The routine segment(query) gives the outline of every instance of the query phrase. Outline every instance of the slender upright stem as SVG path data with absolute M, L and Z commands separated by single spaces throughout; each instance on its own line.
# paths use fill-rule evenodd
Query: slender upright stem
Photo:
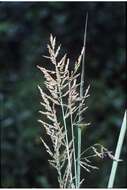
M 66 145 L 67 153 L 68 161 L 68 165 L 70 172 L 70 178 L 72 183 L 72 178 L 71 163 L 69 149 L 69 144 L 68 140 L 67 127 L 66 123 L 64 110 L 62 96 L 60 85 L 59 81 L 60 75 L 59 77 L 59 72 L 56 64 L 56 72 L 58 83 L 58 87 L 60 98 L 61 104 L 62 114 L 63 120 L 65 131 Z
M 73 144 L 73 152 L 74 150 L 73 154 L 74 166 L 74 171 L 75 185 L 76 189 L 77 187 L 77 172 L 76 163 L 76 159 L 75 144 L 75 138 L 74 131 L 73 126 L 74 128 L 73 123 L 73 117 L 72 113 L 71 98 L 71 93 L 70 95 L 71 91 L 70 82 L 69 83 L 69 99 L 70 113 L 71 127 L 72 138 Z
M 63 187 L 62 178 L 60 165 L 60 161 L 61 160 L 57 159 L 57 163 L 58 173 L 58 177 L 59 175 L 58 179 L 60 186 L 61 189 Z M 59 154 L 58 149 L 56 153 L 58 158 L 59 158 Z
M 118 164 L 118 162 L 120 155 L 124 139 L 126 131 L 127 126 L 126 123 L 126 110 L 125 112 L 121 128 L 119 137 L 116 149 L 115 155 L 115 159 L 113 161 L 111 172 L 108 184 L 108 188 L 113 188 L 114 183 L 115 179 L 116 172 Z
M 84 77 L 85 71 L 84 73 L 85 65 L 85 54 L 86 38 L 87 26 L 88 18 L 88 14 L 87 12 L 85 25 L 84 40 L 84 45 L 83 43 L 84 47 L 84 50 L 82 62 L 82 69 L 81 78 L 80 93 L 80 97 L 83 97 L 83 89 Z M 78 135 L 77 139 L 78 138 L 77 157 L 77 186 L 79 189 L 80 185 L 80 162 L 81 146 L 81 129 L 82 128 L 78 127 Z M 79 115 L 79 122 L 81 119 L 81 115 Z M 79 111 L 80 113 L 80 109 L 79 107 Z

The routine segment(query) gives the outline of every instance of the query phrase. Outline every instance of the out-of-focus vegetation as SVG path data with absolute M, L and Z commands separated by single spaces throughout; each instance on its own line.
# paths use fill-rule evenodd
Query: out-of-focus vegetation
M 47 64 L 41 55 L 46 54 L 46 45 L 50 32 L 57 36 L 58 41 L 62 43 L 63 47 L 63 51 L 67 52 L 71 59 L 73 67 L 73 60 L 79 55 L 83 42 L 83 37 L 86 11 L 89 15 L 87 38 L 85 76 L 85 85 L 91 83 L 90 97 L 88 102 L 89 110 L 87 111 L 86 120 L 91 122 L 91 126 L 82 132 L 83 145 L 82 149 L 96 142 L 101 143 L 109 149 L 115 151 L 116 144 L 125 108 L 125 99 L 126 95 L 125 86 L 126 81 L 125 60 L 125 3 L 116 3 L 107 2 L 103 3 L 89 2 L 39 2 L 37 3 L 33 2 L 29 3 L 25 2 L 1 2 L 0 5 L 0 63 L 0 69 L 1 73 L 0 78 L 1 92 L 0 94 L 2 119 L 1 126 L 1 187 L 58 187 L 55 170 L 48 164 L 48 156 L 39 138 L 41 135 L 44 136 L 44 132 L 37 121 L 40 116 L 38 113 L 39 108 L 40 96 L 37 89 L 37 84 L 43 84 L 43 77 L 37 69 L 36 65 Z M 85 178 L 85 182 L 81 187 L 106 187 L 110 172 L 112 161 L 105 157 L 103 162 L 100 160 L 95 160 L 100 169 L 99 171 L 95 171 L 90 174 L 82 173 Z M 125 139 L 121 157 L 124 161 L 120 162 L 116 177 L 115 187 L 127 187 L 127 139 Z

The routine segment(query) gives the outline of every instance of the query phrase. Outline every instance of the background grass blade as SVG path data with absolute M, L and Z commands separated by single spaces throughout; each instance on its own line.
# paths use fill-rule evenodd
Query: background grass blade
M 117 145 L 115 154 L 115 158 L 113 162 L 110 176 L 108 184 L 108 188 L 113 188 L 114 183 L 116 174 L 117 166 L 118 166 L 118 162 L 120 155 L 124 139 L 126 131 L 126 110 L 125 112 L 122 124 L 120 133 Z

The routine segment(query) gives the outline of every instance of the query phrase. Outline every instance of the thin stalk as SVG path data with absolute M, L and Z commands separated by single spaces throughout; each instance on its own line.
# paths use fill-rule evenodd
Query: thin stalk
M 108 188 L 113 188 L 114 183 L 116 174 L 117 166 L 118 166 L 118 162 L 120 155 L 124 139 L 126 131 L 126 110 L 125 112 L 121 128 L 119 137 L 116 149 L 115 155 L 115 159 L 113 161 L 112 167 L 109 180 L 108 184 Z
M 60 163 L 59 159 L 57 159 L 57 163 L 58 171 L 59 178 L 57 179 L 59 179 L 60 187 L 61 189 L 63 187 L 62 178 L 60 167 Z M 59 154 L 57 150 L 57 157 L 59 157 Z
M 77 188 L 81 187 L 80 186 L 80 162 L 81 146 L 81 129 L 82 128 L 78 127 L 78 135 L 77 140 L 78 138 L 77 153 Z M 84 74 L 85 64 L 85 54 L 86 38 L 87 26 L 88 18 L 88 14 L 87 12 L 85 26 L 84 38 L 84 42 L 83 47 L 84 45 L 84 50 L 82 62 L 82 69 L 81 78 L 80 93 L 80 97 L 83 97 L 83 90 L 84 76 L 85 72 Z M 81 115 L 79 115 L 79 122 L 82 118 Z M 80 113 L 80 109 L 79 107 L 79 111 Z
M 66 145 L 67 152 L 68 162 L 70 173 L 71 182 L 72 182 L 72 178 L 71 165 L 70 157 L 69 150 L 69 145 L 67 131 L 67 127 L 66 123 L 64 110 L 62 96 L 60 85 L 59 81 L 60 75 L 59 77 L 59 72 L 57 66 L 56 67 L 56 71 L 58 84 L 58 88 L 59 92 L 61 105 L 62 113 L 63 120 L 65 131 Z
M 77 174 L 76 161 L 76 157 L 75 146 L 75 142 L 74 137 L 75 139 L 74 132 L 73 126 L 74 128 L 73 123 L 72 111 L 71 102 L 71 94 L 70 96 L 71 91 L 70 86 L 70 81 L 69 84 L 69 93 L 70 91 L 69 95 L 69 99 L 70 103 L 69 101 L 70 109 L 70 113 L 71 127 L 72 136 L 73 144 L 73 152 L 74 150 L 73 155 L 74 164 L 74 168 L 75 176 L 74 174 L 75 182 L 75 186 L 77 189 L 77 180 L 76 176 Z

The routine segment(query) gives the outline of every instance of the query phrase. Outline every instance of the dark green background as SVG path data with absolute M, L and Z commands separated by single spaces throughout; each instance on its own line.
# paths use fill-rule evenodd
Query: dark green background
M 40 96 L 37 88 L 37 84 L 43 84 L 43 77 L 36 67 L 37 64 L 45 66 L 45 61 L 42 57 L 43 54 L 47 54 L 46 45 L 48 41 L 50 33 L 57 36 L 58 42 L 61 42 L 63 46 L 63 52 L 68 52 L 73 68 L 73 62 L 78 56 L 82 47 L 86 11 L 89 15 L 87 37 L 85 76 L 85 86 L 90 83 L 91 85 L 90 93 L 91 95 L 88 102 L 89 109 L 86 115 L 86 120 L 92 123 L 88 130 L 82 132 L 83 145 L 82 149 L 94 143 L 101 143 L 110 150 L 115 150 L 116 145 L 125 108 L 125 99 L 126 95 L 125 86 L 126 79 L 125 62 L 125 2 L 114 3 L 108 2 L 102 2 L 98 3 L 94 2 L 33 2 L 9 2 L 0 2 L 0 9 L 0 81 L 1 89 L 0 98 L 2 105 L 0 107 L 2 115 L 1 130 L 1 187 L 11 187 L 15 188 L 22 187 L 58 187 L 56 171 L 48 164 L 48 156 L 39 138 L 41 135 L 44 136 L 44 132 L 37 121 L 40 117 L 38 111 L 40 108 Z M 82 187 L 106 187 L 110 172 L 112 161 L 106 158 L 102 161 L 96 159 L 96 164 L 100 166 L 100 171 L 92 171 L 90 175 L 82 170 L 82 174 L 85 178 L 85 182 Z M 115 187 L 127 187 L 127 146 L 126 148 L 127 139 L 125 139 L 121 157 L 124 161 L 120 162 L 117 173 Z

